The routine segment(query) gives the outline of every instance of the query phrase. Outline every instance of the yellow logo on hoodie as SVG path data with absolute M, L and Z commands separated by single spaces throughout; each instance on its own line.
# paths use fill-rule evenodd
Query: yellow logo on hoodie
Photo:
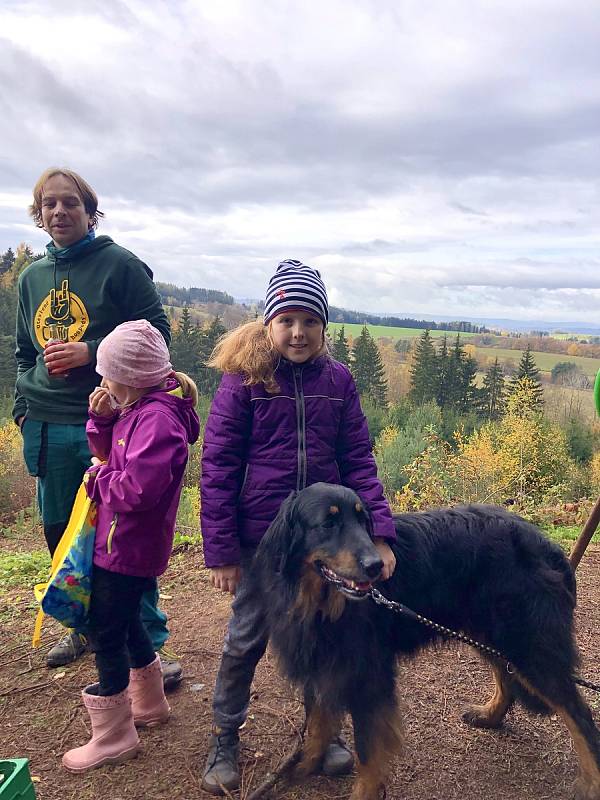
M 50 339 L 57 339 L 63 341 L 77 341 L 81 340 L 89 324 L 89 316 L 83 302 L 77 295 L 70 291 L 68 279 L 62 281 L 60 290 L 53 288 L 40 304 L 34 316 L 34 330 L 39 345 L 43 348 Z

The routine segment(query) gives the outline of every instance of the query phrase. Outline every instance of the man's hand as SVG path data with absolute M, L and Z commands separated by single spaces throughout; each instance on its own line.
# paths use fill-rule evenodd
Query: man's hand
M 91 360 L 89 348 L 85 342 L 51 342 L 45 346 L 44 355 L 44 360 L 50 374 L 66 376 L 70 370 L 88 364 Z
M 102 386 L 97 386 L 89 396 L 89 407 L 92 412 L 98 415 L 106 417 L 111 417 L 115 415 L 115 410 L 111 401 L 110 394 L 107 388 Z
M 234 596 L 241 577 L 241 570 L 239 565 L 231 565 L 229 566 L 211 568 L 211 580 L 213 587 L 219 589 L 224 592 L 228 592 Z
M 383 568 L 379 577 L 379 580 L 385 581 L 393 575 L 396 564 L 396 559 L 393 552 L 385 539 L 381 538 L 374 539 L 374 543 L 384 564 Z

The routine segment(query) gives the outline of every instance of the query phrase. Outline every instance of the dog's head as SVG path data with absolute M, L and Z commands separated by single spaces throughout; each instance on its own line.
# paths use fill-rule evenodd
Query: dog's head
M 276 569 L 289 580 L 295 580 L 305 571 L 307 566 L 320 575 L 323 581 L 329 578 L 339 581 L 337 588 L 346 596 L 353 599 L 362 599 L 367 595 L 372 583 L 380 574 L 383 564 L 370 536 L 370 518 L 367 510 L 357 494 L 350 489 L 337 485 L 317 483 L 287 498 L 260 546 L 277 558 Z

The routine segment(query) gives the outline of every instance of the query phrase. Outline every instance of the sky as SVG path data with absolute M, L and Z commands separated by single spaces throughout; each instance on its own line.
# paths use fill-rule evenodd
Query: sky
M 100 229 L 150 265 L 157 280 L 223 290 L 239 298 L 261 298 L 279 260 L 295 257 L 321 270 L 332 304 L 367 312 L 600 322 L 600 15 L 596 0 L 278 0 L 168 0 L 61 0 L 3 0 L 0 12 L 0 251 L 26 241 L 38 252 L 49 239 L 26 215 L 33 185 L 46 166 L 67 166 L 82 174 L 97 191 L 105 216 Z

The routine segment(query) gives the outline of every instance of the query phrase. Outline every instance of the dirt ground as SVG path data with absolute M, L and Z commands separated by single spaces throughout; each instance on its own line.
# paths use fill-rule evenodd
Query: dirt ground
M 136 760 L 119 767 L 106 767 L 78 777 L 65 772 L 59 761 L 63 752 L 88 740 L 88 723 L 80 702 L 80 689 L 95 678 L 91 655 L 67 668 L 49 671 L 44 664 L 45 654 L 61 630 L 53 621 L 46 622 L 42 649 L 32 651 L 29 644 L 34 615 L 28 592 L 11 591 L 0 598 L 0 613 L 4 621 L 0 634 L 0 758 L 28 757 L 38 800 L 126 800 L 208 800 L 199 787 L 211 720 L 211 697 L 230 601 L 210 588 L 198 548 L 176 554 L 161 584 L 162 604 L 170 617 L 172 636 L 169 645 L 181 656 L 185 669 L 185 682 L 170 698 L 172 717 L 167 726 L 142 732 L 143 751 Z M 576 762 L 570 737 L 559 719 L 531 717 L 519 708 L 511 711 L 503 728 L 497 731 L 474 730 L 461 722 L 461 709 L 468 703 L 481 701 L 488 694 L 489 674 L 473 650 L 455 646 L 426 653 L 402 666 L 401 682 L 406 733 L 406 749 L 393 763 L 387 798 L 395 800 L 474 800 L 485 796 L 498 800 L 566 800 L 573 797 Z M 242 789 L 233 796 L 243 800 L 294 745 L 304 715 L 292 689 L 278 675 L 269 654 L 257 670 L 249 719 L 243 732 Z M 600 547 L 594 545 L 579 567 L 578 639 L 583 657 L 582 675 L 599 684 L 600 609 L 599 600 Z M 351 778 L 332 780 L 317 775 L 300 785 L 278 787 L 273 796 L 285 800 L 336 800 L 350 796 Z M 583 690 L 600 723 L 600 696 Z M 20 544 L 25 551 L 40 545 L 33 541 Z M 0 550 L 16 544 L 0 540 Z

